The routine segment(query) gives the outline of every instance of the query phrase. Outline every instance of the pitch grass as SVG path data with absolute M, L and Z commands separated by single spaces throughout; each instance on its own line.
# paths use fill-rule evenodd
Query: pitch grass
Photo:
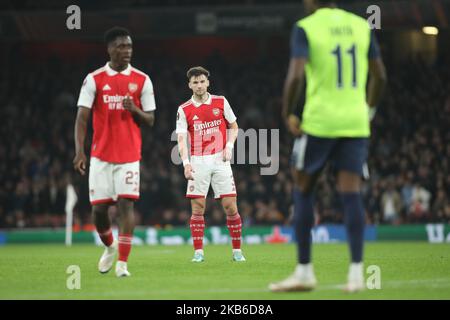
M 270 293 L 267 288 L 270 282 L 282 279 L 291 273 L 295 267 L 296 253 L 294 245 L 250 245 L 243 247 L 247 261 L 242 263 L 231 262 L 231 247 L 222 245 L 209 245 L 205 247 L 206 262 L 198 264 L 190 262 L 193 251 L 191 246 L 134 246 L 129 262 L 130 278 L 116 278 L 113 271 L 103 275 L 97 271 L 97 262 L 104 249 L 91 245 L 75 245 L 69 248 L 59 245 L 7 245 L 0 248 L 0 299 L 155 299 L 164 300 L 181 299 L 188 300 L 207 299 L 244 300 L 289 299 L 450 299 L 450 245 L 406 242 L 370 243 L 366 245 L 365 266 L 378 265 L 381 271 L 381 290 L 369 290 L 353 295 L 344 294 L 340 287 L 345 282 L 348 265 L 348 250 L 345 244 L 319 244 L 312 247 L 315 269 L 319 284 L 315 291 L 307 293 Z M 81 271 L 81 290 L 68 290 L 66 284 L 69 274 L 65 273 L 69 265 L 78 265 Z

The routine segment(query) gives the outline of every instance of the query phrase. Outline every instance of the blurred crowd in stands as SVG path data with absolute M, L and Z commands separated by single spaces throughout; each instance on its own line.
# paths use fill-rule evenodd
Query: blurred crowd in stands
M 88 0 L 24 0 L 20 1 L 8 0 L 4 0 L 0 2 L 0 10 L 13 10 L 30 11 L 38 9 L 41 10 L 61 10 L 61 7 L 67 7 L 74 4 L 78 5 L 80 8 L 90 10 L 99 10 L 103 11 L 109 8 L 116 10 L 132 8 L 165 7 L 175 7 L 180 8 L 192 6 L 225 6 L 233 5 L 238 6 L 267 5 L 271 5 L 283 3 L 294 4 L 300 3 L 295 0 L 217 0 L 213 1 L 205 0 L 98 0 L 94 1 Z M 359 1 L 357 0 L 345 0 L 347 3 Z
M 2 67 L 1 84 L 0 132 L 2 142 L 0 146 L 0 228 L 61 227 L 65 226 L 65 209 L 66 187 L 69 182 L 75 186 L 78 196 L 74 220 L 76 230 L 93 228 L 88 197 L 87 176 L 81 177 L 73 171 L 72 162 L 74 151 L 73 131 L 80 85 L 87 73 L 105 64 L 98 56 L 82 63 L 68 63 L 57 58 L 42 61 L 29 59 L 20 54 L 20 50 L 12 50 Z M 392 224 L 438 222 L 450 223 L 450 75 L 447 62 L 428 65 L 416 60 L 402 63 L 387 63 L 389 79 L 388 89 L 372 124 L 373 131 L 368 164 L 371 176 L 364 184 L 363 194 L 369 223 Z M 260 175 L 261 164 L 237 164 L 233 166 L 238 195 L 238 206 L 245 226 L 254 225 L 290 224 L 292 205 L 291 197 L 292 185 L 289 163 L 292 140 L 283 127 L 280 117 L 280 97 L 289 55 L 286 49 L 274 57 L 270 55 L 238 61 L 229 61 L 218 53 L 212 53 L 208 59 L 196 62 L 212 71 L 210 92 L 226 96 L 237 115 L 240 129 L 280 129 L 280 147 L 279 172 L 275 175 Z M 172 164 L 171 155 L 176 144 L 173 138 L 177 106 L 190 98 L 185 72 L 192 64 L 162 55 L 137 54 L 141 59 L 136 58 L 133 65 L 149 74 L 153 81 L 157 105 L 155 128 L 143 128 L 143 158 L 141 162 L 141 198 L 136 205 L 136 224 L 165 227 L 187 225 L 190 217 L 190 203 L 184 196 L 186 183 L 181 166 Z M 334 186 L 334 176 L 331 168 L 326 168 L 316 191 L 316 223 L 341 223 L 343 216 Z M 224 225 L 225 215 L 210 193 L 207 205 L 206 220 L 208 225 Z M 115 207 L 110 207 L 110 214 L 116 219 Z

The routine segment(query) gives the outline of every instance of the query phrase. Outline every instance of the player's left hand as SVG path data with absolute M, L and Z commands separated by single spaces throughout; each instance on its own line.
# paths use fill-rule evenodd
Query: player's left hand
M 184 166 L 184 170 L 185 178 L 188 180 L 194 180 L 194 176 L 192 175 L 196 172 L 193 169 L 191 164 L 188 164 Z
M 133 111 L 138 107 L 134 104 L 133 99 L 128 93 L 125 98 L 122 103 L 123 103 L 123 107 L 126 111 L 127 110 L 131 112 L 135 112 Z
M 290 114 L 286 120 L 286 124 L 289 132 L 295 137 L 301 136 L 302 132 L 300 128 L 300 118 L 292 114 Z
M 223 152 L 223 161 L 226 162 L 231 160 L 233 153 L 233 149 L 232 147 L 227 145 L 224 149 Z

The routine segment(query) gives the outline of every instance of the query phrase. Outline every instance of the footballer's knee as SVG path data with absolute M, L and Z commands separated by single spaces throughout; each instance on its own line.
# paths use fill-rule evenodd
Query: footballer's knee
M 337 190 L 342 193 L 346 193 L 350 192 L 352 193 L 356 192 L 360 192 L 361 186 L 361 178 L 358 174 L 347 171 L 339 171 L 338 173 L 337 186 Z
M 92 213 L 95 215 L 106 215 L 108 212 L 109 205 L 107 204 L 97 204 L 92 206 Z
M 93 218 L 96 228 L 102 232 L 108 230 L 110 227 L 110 219 L 108 214 L 109 204 L 97 204 L 92 206 L 92 210 Z
M 117 203 L 119 214 L 122 215 L 126 214 L 133 213 L 134 205 L 134 201 L 129 199 L 123 198 L 119 198 Z
M 237 204 L 236 197 L 225 197 L 223 198 L 222 199 L 222 206 L 227 216 L 233 216 L 233 215 L 237 214 L 238 210 L 237 209 Z
M 191 200 L 192 214 L 195 215 L 204 215 L 205 207 L 205 199 L 203 198 L 196 198 Z
M 315 177 L 308 174 L 302 171 L 294 170 L 293 169 L 293 174 L 295 186 L 304 194 L 312 192 L 313 186 L 314 188 Z

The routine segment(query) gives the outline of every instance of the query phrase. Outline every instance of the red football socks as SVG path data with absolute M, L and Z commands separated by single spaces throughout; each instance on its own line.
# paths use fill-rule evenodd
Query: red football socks
M 203 249 L 203 240 L 205 225 L 205 223 L 203 215 L 192 215 L 190 221 L 190 226 L 191 234 L 193 241 L 195 251 L 196 250 Z
M 97 229 L 97 231 L 101 240 L 105 246 L 109 247 L 113 242 L 114 240 L 111 227 L 109 229 L 105 231 L 101 231 Z
M 227 216 L 227 225 L 232 242 L 232 245 L 233 249 L 240 249 L 241 247 L 241 243 L 242 223 L 241 218 L 238 212 L 235 215 L 231 216 Z
M 131 250 L 132 240 L 132 234 L 120 234 L 119 237 L 119 242 L 118 247 L 119 255 L 118 260 L 120 261 L 127 262 L 129 254 Z

